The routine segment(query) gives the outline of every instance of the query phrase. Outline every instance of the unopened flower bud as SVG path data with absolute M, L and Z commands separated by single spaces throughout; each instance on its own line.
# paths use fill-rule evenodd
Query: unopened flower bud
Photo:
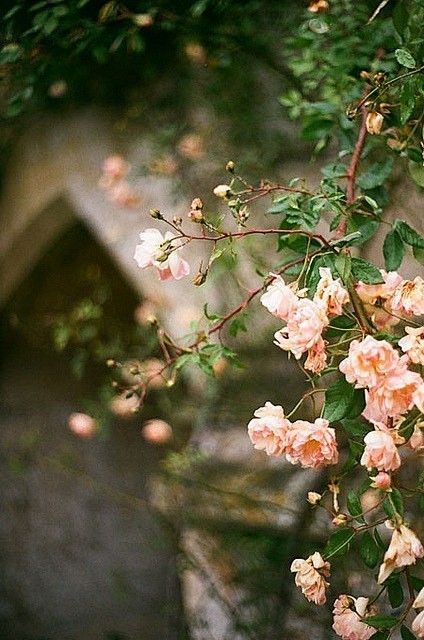
M 380 85 L 384 83 L 386 78 L 386 74 L 383 72 L 379 72 L 375 74 L 373 78 L 374 83 Z
M 206 280 L 207 274 L 200 271 L 195 278 L 194 277 L 193 284 L 196 286 L 201 286 Z
M 182 218 L 179 216 L 174 216 L 173 219 L 173 223 L 177 226 L 181 226 L 183 221 L 182 222 Z
M 226 165 L 226 171 L 233 173 L 235 169 L 235 163 L 233 161 L 229 161 Z
M 364 70 L 363 69 L 360 73 L 360 75 L 361 79 L 362 79 L 369 82 L 371 79 L 371 75 L 368 71 Z
M 155 259 L 159 262 L 161 263 L 166 261 L 167 259 L 168 261 L 169 253 L 166 251 L 162 250 L 161 253 L 158 254 Z
M 226 198 L 231 192 L 231 188 L 227 185 L 219 184 L 221 185 L 216 186 L 213 190 L 214 195 L 220 198 Z
M 340 513 L 333 519 L 332 523 L 333 525 L 341 528 L 346 526 L 347 524 L 348 518 L 345 514 L 341 513 Z
M 188 216 L 190 220 L 194 222 L 199 223 L 203 222 L 204 219 L 202 211 L 199 209 L 194 209 L 189 212 Z
M 202 200 L 199 198 L 194 198 L 191 204 L 190 208 L 193 210 L 202 210 L 204 205 L 203 204 Z
M 134 366 L 130 368 L 130 374 L 134 376 L 138 375 L 140 373 L 139 368 Z
M 113 359 L 109 359 L 106 361 L 106 365 L 110 368 L 114 368 L 113 367 L 117 366 L 117 362 Z
M 151 217 L 155 219 L 161 220 L 163 219 L 163 215 L 161 213 L 158 209 L 150 209 L 149 213 Z
M 367 114 L 366 121 L 366 128 L 369 134 L 373 135 L 374 134 L 380 134 L 384 120 L 384 116 L 380 113 L 376 111 L 372 111 Z
M 319 504 L 322 498 L 322 495 L 316 492 L 308 492 L 307 500 L 310 504 L 315 505 Z
M 376 476 L 372 477 L 370 475 L 370 480 L 372 480 L 371 487 L 376 488 L 387 491 L 390 489 L 391 479 L 390 475 L 384 472 L 379 472 Z

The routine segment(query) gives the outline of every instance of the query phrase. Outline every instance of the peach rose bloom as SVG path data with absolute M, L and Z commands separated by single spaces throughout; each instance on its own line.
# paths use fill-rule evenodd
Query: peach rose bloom
M 424 383 L 421 383 L 416 390 L 413 395 L 413 400 L 415 405 L 419 410 L 422 413 L 424 413 Z
M 313 299 L 314 301 L 323 305 L 325 312 L 328 316 L 337 316 L 343 314 L 343 305 L 349 302 L 349 295 L 347 291 L 342 285 L 340 278 L 333 279 L 330 268 L 325 267 L 320 267 L 319 269 L 320 279 Z
M 398 343 L 403 352 L 407 353 L 408 356 L 411 361 L 416 364 L 424 365 L 424 327 L 414 328 L 406 326 L 405 329 L 407 335 L 400 339 Z
M 326 590 L 330 584 L 324 579 L 330 577 L 330 563 L 325 561 L 318 551 L 306 559 L 295 559 L 292 563 L 290 568 L 291 572 L 296 572 L 295 584 L 301 588 L 302 592 L 308 600 L 318 605 L 323 605 L 326 601 Z
M 365 448 L 360 461 L 361 464 L 369 469 L 375 468 L 380 471 L 389 471 L 397 469 L 401 464 L 401 460 L 396 447 L 393 436 L 390 432 L 382 430 L 375 430 L 366 434 L 364 440 Z
M 70 430 L 76 435 L 82 438 L 86 438 L 88 439 L 95 435 L 97 431 L 98 427 L 97 421 L 89 415 L 82 413 L 77 412 L 70 414 L 68 420 L 68 425 Z
M 424 280 L 418 276 L 412 281 L 404 280 L 396 289 L 390 303 L 391 309 L 396 312 L 407 315 L 424 315 Z
M 370 479 L 372 482 L 370 486 L 374 488 L 378 488 L 385 491 L 390 488 L 391 484 L 391 479 L 390 475 L 382 471 L 380 471 L 376 476 L 372 477 L 370 475 Z
M 308 350 L 308 356 L 304 364 L 305 369 L 312 371 L 314 373 L 319 373 L 325 368 L 327 359 L 327 355 L 325 349 L 326 342 L 320 337 L 311 349 Z
M 295 309 L 299 301 L 292 288 L 286 284 L 281 276 L 276 276 L 275 279 L 260 298 L 261 303 L 275 316 L 287 321 L 288 317 Z
M 378 330 L 379 329 L 387 328 L 399 324 L 399 319 L 392 316 L 391 311 L 390 301 L 396 288 L 402 281 L 402 277 L 396 272 L 388 272 L 380 270 L 384 283 L 376 285 L 368 285 L 360 281 L 355 288 L 360 298 L 364 305 L 364 309 Z M 379 306 L 374 306 L 378 303 Z
M 368 420 L 375 423 L 378 422 L 386 424 L 388 417 L 397 418 L 411 409 L 414 405 L 415 400 L 413 396 L 422 383 L 422 379 L 419 374 L 408 369 L 408 356 L 404 355 L 399 360 L 397 365 L 393 368 L 374 386 L 366 394 L 366 406 L 362 415 Z
M 161 245 L 167 241 L 171 241 L 175 236 L 170 232 L 166 232 L 164 237 L 158 229 L 150 228 L 141 233 L 140 236 L 142 243 L 136 246 L 134 257 L 139 267 L 143 269 L 154 265 L 158 271 L 159 279 L 164 280 L 171 278 L 178 280 L 189 274 L 190 270 L 189 264 L 183 259 L 178 254 L 181 248 L 174 249 L 168 256 L 164 251 Z
M 286 327 L 282 329 L 275 334 L 275 344 L 284 350 L 292 352 L 297 360 L 302 354 L 314 347 L 321 337 L 323 329 L 328 325 L 329 321 L 322 306 L 306 298 L 298 299 L 298 303 L 288 318 Z
M 283 408 L 280 406 L 276 406 L 269 402 L 266 402 L 265 406 L 258 409 L 254 412 L 255 417 L 248 423 L 248 434 L 253 444 L 255 449 L 262 450 L 266 452 L 268 456 L 282 456 L 284 452 L 286 432 L 290 425 L 290 422 L 285 417 Z
M 381 584 L 388 578 L 395 569 L 415 564 L 417 558 L 421 558 L 424 554 L 424 548 L 416 534 L 408 527 L 402 524 L 394 529 L 389 547 L 384 555 L 383 562 L 380 568 L 378 576 L 378 583 Z
M 152 419 L 147 421 L 146 421 L 142 428 L 142 434 L 145 440 L 152 444 L 156 444 L 160 445 L 168 443 L 172 439 L 172 435 L 173 435 L 171 426 L 166 422 L 160 419 Z
M 335 601 L 333 610 L 334 618 L 334 622 L 332 627 L 336 634 L 340 636 L 344 640 L 368 640 L 376 631 L 376 629 L 366 624 L 364 616 L 368 605 L 368 598 L 360 597 L 355 599 L 351 596 L 342 595 Z
M 424 611 L 423 609 L 416 617 L 412 623 L 412 630 L 419 639 L 423 639 L 424 637 Z
M 399 355 L 389 342 L 382 340 L 377 340 L 369 335 L 362 341 L 354 340 L 350 345 L 348 357 L 341 362 L 339 366 L 340 371 L 345 375 L 347 382 L 354 383 L 356 388 L 370 387 L 376 385 L 382 378 L 385 375 L 397 365 L 399 361 Z
M 292 423 L 287 430 L 285 438 L 285 452 L 287 460 L 294 465 L 298 463 L 304 468 L 317 468 L 338 463 L 338 452 L 334 429 L 328 426 L 329 421 L 319 418 L 313 423 L 302 420 L 298 420 Z

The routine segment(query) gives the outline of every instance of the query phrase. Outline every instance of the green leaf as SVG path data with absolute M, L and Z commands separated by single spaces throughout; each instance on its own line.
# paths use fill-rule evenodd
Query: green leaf
M 353 257 L 352 260 L 352 272 L 356 280 L 360 280 L 366 284 L 380 284 L 384 283 L 382 276 L 379 269 L 367 261 L 361 258 Z
M 366 190 L 373 189 L 384 184 L 392 172 L 394 161 L 392 157 L 388 156 L 384 161 L 375 163 L 365 172 L 359 176 L 357 182 L 361 189 Z
M 348 494 L 347 499 L 347 508 L 350 514 L 355 517 L 358 522 L 364 523 L 365 521 L 362 515 L 363 510 L 361 502 L 355 492 L 351 490 Z
M 405 82 L 400 97 L 400 116 L 401 124 L 404 125 L 409 119 L 414 109 L 415 105 L 415 94 L 413 85 L 409 82 Z
M 329 559 L 330 557 L 334 557 L 344 555 L 348 551 L 350 542 L 355 537 L 355 531 L 348 529 L 341 529 L 332 534 L 329 539 L 326 547 L 325 554 L 325 559 Z
M 366 566 L 372 569 L 376 566 L 379 560 L 380 553 L 377 545 L 372 535 L 369 531 L 365 531 L 362 537 L 361 541 L 360 550 L 360 554 Z
M 343 427 L 349 436 L 354 438 L 358 438 L 362 440 L 368 432 L 372 431 L 372 427 L 367 423 L 356 420 L 345 419 L 342 422 Z
M 305 140 L 314 142 L 324 138 L 329 135 L 333 126 L 333 121 L 325 118 L 315 118 L 309 118 L 306 123 L 302 129 L 302 138 Z
M 353 396 L 352 400 L 348 408 L 347 414 L 351 419 L 355 418 L 362 414 L 365 408 L 365 393 L 364 389 L 354 389 Z
M 424 579 L 417 576 L 411 576 L 411 583 L 415 591 L 418 592 L 424 587 Z
M 393 222 L 393 227 L 398 233 L 403 241 L 413 247 L 416 247 L 422 249 L 424 248 L 424 237 L 419 234 L 418 232 L 405 222 L 399 219 L 395 219 Z
M 348 440 L 349 448 L 349 455 L 347 460 L 342 469 L 342 473 L 346 473 L 353 469 L 358 464 L 358 460 L 362 454 L 365 446 L 361 443 L 351 439 Z
M 246 332 L 247 328 L 244 321 L 244 318 L 240 317 L 234 319 L 231 323 L 229 328 L 229 332 L 232 337 L 236 337 L 239 331 L 243 331 Z
M 398 621 L 398 619 L 394 617 L 382 615 L 376 615 L 372 616 L 368 616 L 362 620 L 368 625 L 378 629 L 388 629 L 395 625 Z
M 404 625 L 402 625 L 401 628 L 401 636 L 402 640 L 416 640 L 416 636 Z
M 405 247 L 401 238 L 397 231 L 393 229 L 394 230 L 389 231 L 385 238 L 383 245 L 383 253 L 385 260 L 385 267 L 387 271 L 394 271 L 401 265 L 405 251 Z
M 404 2 L 398 1 L 393 11 L 392 18 L 394 26 L 397 32 L 402 36 L 408 24 L 409 19 L 409 15 L 406 7 Z
M 411 161 L 408 164 L 408 169 L 411 176 L 415 183 L 419 185 L 420 187 L 424 187 L 424 168 L 422 163 L 418 163 Z
M 393 609 L 395 609 L 401 606 L 404 600 L 404 595 L 402 586 L 398 575 L 395 575 L 393 580 L 389 581 L 387 586 L 387 590 L 390 603 Z
M 395 56 L 399 64 L 410 69 L 414 69 L 416 66 L 416 62 L 412 55 L 408 51 L 404 49 L 395 49 Z
M 424 250 L 423 248 L 413 247 L 413 254 L 415 258 L 420 264 L 424 265 Z
M 340 377 L 335 383 L 326 390 L 325 395 L 325 406 L 323 416 L 323 418 L 331 422 L 340 420 L 346 416 L 353 399 L 354 389 L 353 384 L 348 383 L 344 377 Z
M 341 251 L 338 255 L 335 260 L 335 267 L 341 278 L 344 283 L 346 283 L 351 273 L 351 256 L 344 251 Z
M 383 502 L 383 507 L 389 518 L 396 522 L 397 518 L 397 514 L 401 516 L 403 515 L 404 508 L 403 505 L 403 499 L 401 494 L 397 488 L 393 487 L 391 492 Z

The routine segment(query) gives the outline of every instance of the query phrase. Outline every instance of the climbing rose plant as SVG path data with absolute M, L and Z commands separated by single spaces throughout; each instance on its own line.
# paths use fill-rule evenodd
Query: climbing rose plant
M 190 362 L 213 376 L 215 364 L 223 358 L 235 360 L 235 353 L 226 343 L 226 338 L 246 329 L 245 318 L 249 304 L 256 298 L 281 323 L 274 340 L 276 347 L 291 354 L 305 374 L 310 388 L 293 408 L 277 406 L 265 400 L 246 428 L 254 449 L 305 468 L 331 468 L 328 486 L 321 494 L 311 490 L 305 497 L 312 507 L 326 510 L 333 528 L 325 550 L 292 561 L 291 571 L 305 598 L 316 605 L 325 605 L 336 558 L 345 554 L 358 542 L 363 564 L 375 574 L 376 588 L 371 594 L 339 594 L 333 605 L 333 631 L 344 640 L 390 639 L 399 629 L 402 639 L 424 638 L 424 584 L 416 570 L 424 551 L 410 514 L 417 497 L 423 509 L 424 474 L 418 477 L 416 461 L 424 450 L 424 385 L 422 374 L 424 363 L 424 279 L 402 277 L 402 262 L 407 253 L 423 265 L 424 237 L 400 216 L 390 220 L 385 214 L 392 171 L 407 169 L 404 178 L 424 187 L 423 154 L 424 81 L 422 64 L 424 11 L 423 0 L 400 0 L 396 3 L 380 2 L 370 12 L 369 3 L 313 0 L 297 33 L 286 42 L 291 68 L 301 87 L 280 98 L 293 117 L 301 119 L 303 137 L 314 144 L 317 156 L 335 137 L 338 141 L 337 161 L 322 167 L 323 180 L 313 189 L 298 177 L 285 184 L 262 181 L 252 184 L 239 175 L 232 160 L 225 167 L 231 179 L 213 188 L 213 194 L 227 205 L 227 215 L 208 214 L 201 198 L 195 196 L 185 216 L 169 217 L 157 209 L 149 212 L 164 231 L 147 226 L 141 233 L 134 257 L 141 269 L 155 268 L 159 279 L 182 279 L 194 271 L 183 255 L 186 245 L 197 242 L 212 246 L 208 261 L 194 272 L 194 285 L 204 285 L 217 260 L 235 259 L 238 245 L 251 236 L 258 243 L 270 236 L 276 240 L 277 255 L 269 259 L 268 274 L 257 272 L 260 282 L 239 305 L 224 314 L 211 313 L 205 306 L 204 325 L 182 344 L 178 344 L 158 325 L 158 335 L 164 356 L 164 365 L 149 376 L 139 377 L 126 389 L 142 402 L 154 378 L 166 375 L 170 381 Z M 128 165 L 116 155 L 105 162 L 102 183 L 110 198 L 125 206 L 137 206 L 137 196 L 127 181 Z M 361 248 L 376 235 L 386 269 L 381 269 L 359 255 Z M 253 226 L 255 201 L 269 199 L 268 216 L 272 224 Z M 309 400 L 315 413 L 313 422 L 297 417 L 304 403 Z M 351 476 L 362 479 L 352 490 Z M 364 501 L 363 495 L 374 491 L 373 500 Z M 385 595 L 394 611 L 389 616 Z M 353 49 L 355 56 L 339 53 Z

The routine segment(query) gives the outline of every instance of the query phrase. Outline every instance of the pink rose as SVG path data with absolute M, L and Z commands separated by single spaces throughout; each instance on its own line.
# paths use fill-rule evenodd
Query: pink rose
M 415 405 L 419 410 L 422 413 L 424 413 L 424 383 L 420 384 L 413 394 L 413 400 Z
M 378 578 L 378 583 L 381 584 L 388 578 L 395 569 L 410 565 L 415 563 L 417 558 L 421 558 L 424 554 L 424 548 L 417 536 L 410 528 L 402 524 L 394 529 L 389 547 L 384 555 L 383 562 L 380 568 Z
M 369 469 L 375 468 L 381 471 L 389 471 L 397 469 L 402 464 L 393 438 L 390 432 L 381 430 L 375 430 L 366 434 L 364 439 L 365 447 L 360 463 Z
M 415 608 L 424 608 L 424 587 L 422 587 L 420 591 L 414 601 L 412 605 Z
M 326 590 L 330 584 L 324 579 L 330 577 L 330 563 L 324 561 L 319 551 L 305 559 L 296 559 L 292 562 L 290 570 L 296 573 L 295 580 L 295 584 L 301 588 L 302 592 L 308 600 L 318 605 L 323 605 L 326 601 Z
M 170 232 L 166 232 L 164 237 L 158 229 L 150 228 L 139 234 L 142 243 L 136 246 L 134 257 L 140 268 L 146 268 L 150 266 L 155 266 L 158 271 L 159 279 L 164 280 L 171 278 L 178 280 L 189 274 L 190 268 L 187 262 L 178 255 L 180 249 L 176 243 L 171 241 L 176 237 Z
M 313 423 L 302 420 L 298 420 L 292 423 L 286 433 L 285 453 L 288 461 L 294 464 L 300 463 L 301 466 L 305 468 L 309 467 L 318 468 L 328 465 L 336 464 L 338 460 L 338 452 L 334 429 L 329 427 L 329 421 L 319 418 Z
M 392 310 L 398 313 L 408 315 L 424 315 L 424 280 L 418 276 L 412 281 L 404 280 L 396 289 L 393 294 L 390 304 Z
M 387 272 L 380 270 L 384 283 L 376 285 L 367 285 L 360 281 L 356 286 L 356 290 L 363 304 L 367 314 L 378 329 L 388 328 L 399 323 L 399 319 L 394 317 L 391 312 L 390 300 L 396 288 L 402 281 L 401 276 L 396 272 Z
M 269 456 L 282 456 L 285 448 L 285 440 L 286 432 L 291 423 L 285 417 L 283 408 L 280 406 L 275 406 L 271 403 L 267 402 L 264 407 L 258 409 L 253 413 L 256 417 L 251 420 L 248 425 L 248 434 L 255 448 L 259 450 L 264 450 Z
M 329 321 L 322 306 L 306 298 L 301 298 L 296 306 L 287 319 L 287 326 L 279 331 L 275 335 L 275 343 L 283 350 L 290 351 L 294 354 L 296 359 L 299 359 L 303 353 L 313 348 L 322 336 L 321 335 L 324 328 L 328 325 Z
M 351 383 L 354 382 L 356 388 L 370 387 L 375 385 L 390 371 L 399 363 L 399 355 L 395 349 L 386 340 L 377 340 L 369 335 L 362 341 L 354 340 L 350 345 L 348 357 L 341 362 L 339 366 L 340 371 L 346 376 L 346 380 Z
M 335 281 L 332 277 L 331 270 L 326 267 L 320 267 L 319 269 L 320 277 L 314 297 L 314 302 L 321 303 L 325 311 L 328 316 L 337 316 L 343 314 L 343 305 L 349 302 L 349 295 L 345 288 L 343 287 L 339 277 Z
M 408 356 L 411 361 L 416 364 L 424 365 L 424 327 L 414 328 L 406 326 L 405 329 L 407 335 L 401 339 L 400 339 L 398 343 L 401 348 Z
M 419 639 L 420 639 L 424 638 L 424 610 L 423 610 L 416 616 L 412 624 L 412 630 L 416 635 Z
M 282 319 L 287 320 L 289 316 L 295 309 L 299 301 L 292 288 L 286 285 L 282 277 L 276 275 L 274 280 L 260 299 L 261 303 L 274 315 Z
M 68 425 L 70 430 L 76 435 L 82 438 L 91 438 L 96 432 L 98 428 L 97 423 L 95 419 L 88 415 L 83 413 L 75 412 L 70 415 L 68 419 Z
M 342 595 L 335 601 L 333 610 L 334 618 L 334 622 L 332 626 L 337 635 L 341 636 L 343 640 L 368 640 L 376 631 L 376 629 L 366 624 L 366 617 L 364 618 L 367 609 L 368 599 L 363 597 L 355 598 L 351 596 Z
M 375 386 L 372 386 L 366 396 L 366 406 L 362 415 L 369 421 L 374 422 L 386 423 L 389 417 L 397 418 L 411 409 L 415 403 L 414 394 L 422 383 L 422 379 L 419 374 L 408 369 L 408 356 L 404 355 L 399 360 L 396 366 L 390 369 L 386 375 L 380 379 Z

